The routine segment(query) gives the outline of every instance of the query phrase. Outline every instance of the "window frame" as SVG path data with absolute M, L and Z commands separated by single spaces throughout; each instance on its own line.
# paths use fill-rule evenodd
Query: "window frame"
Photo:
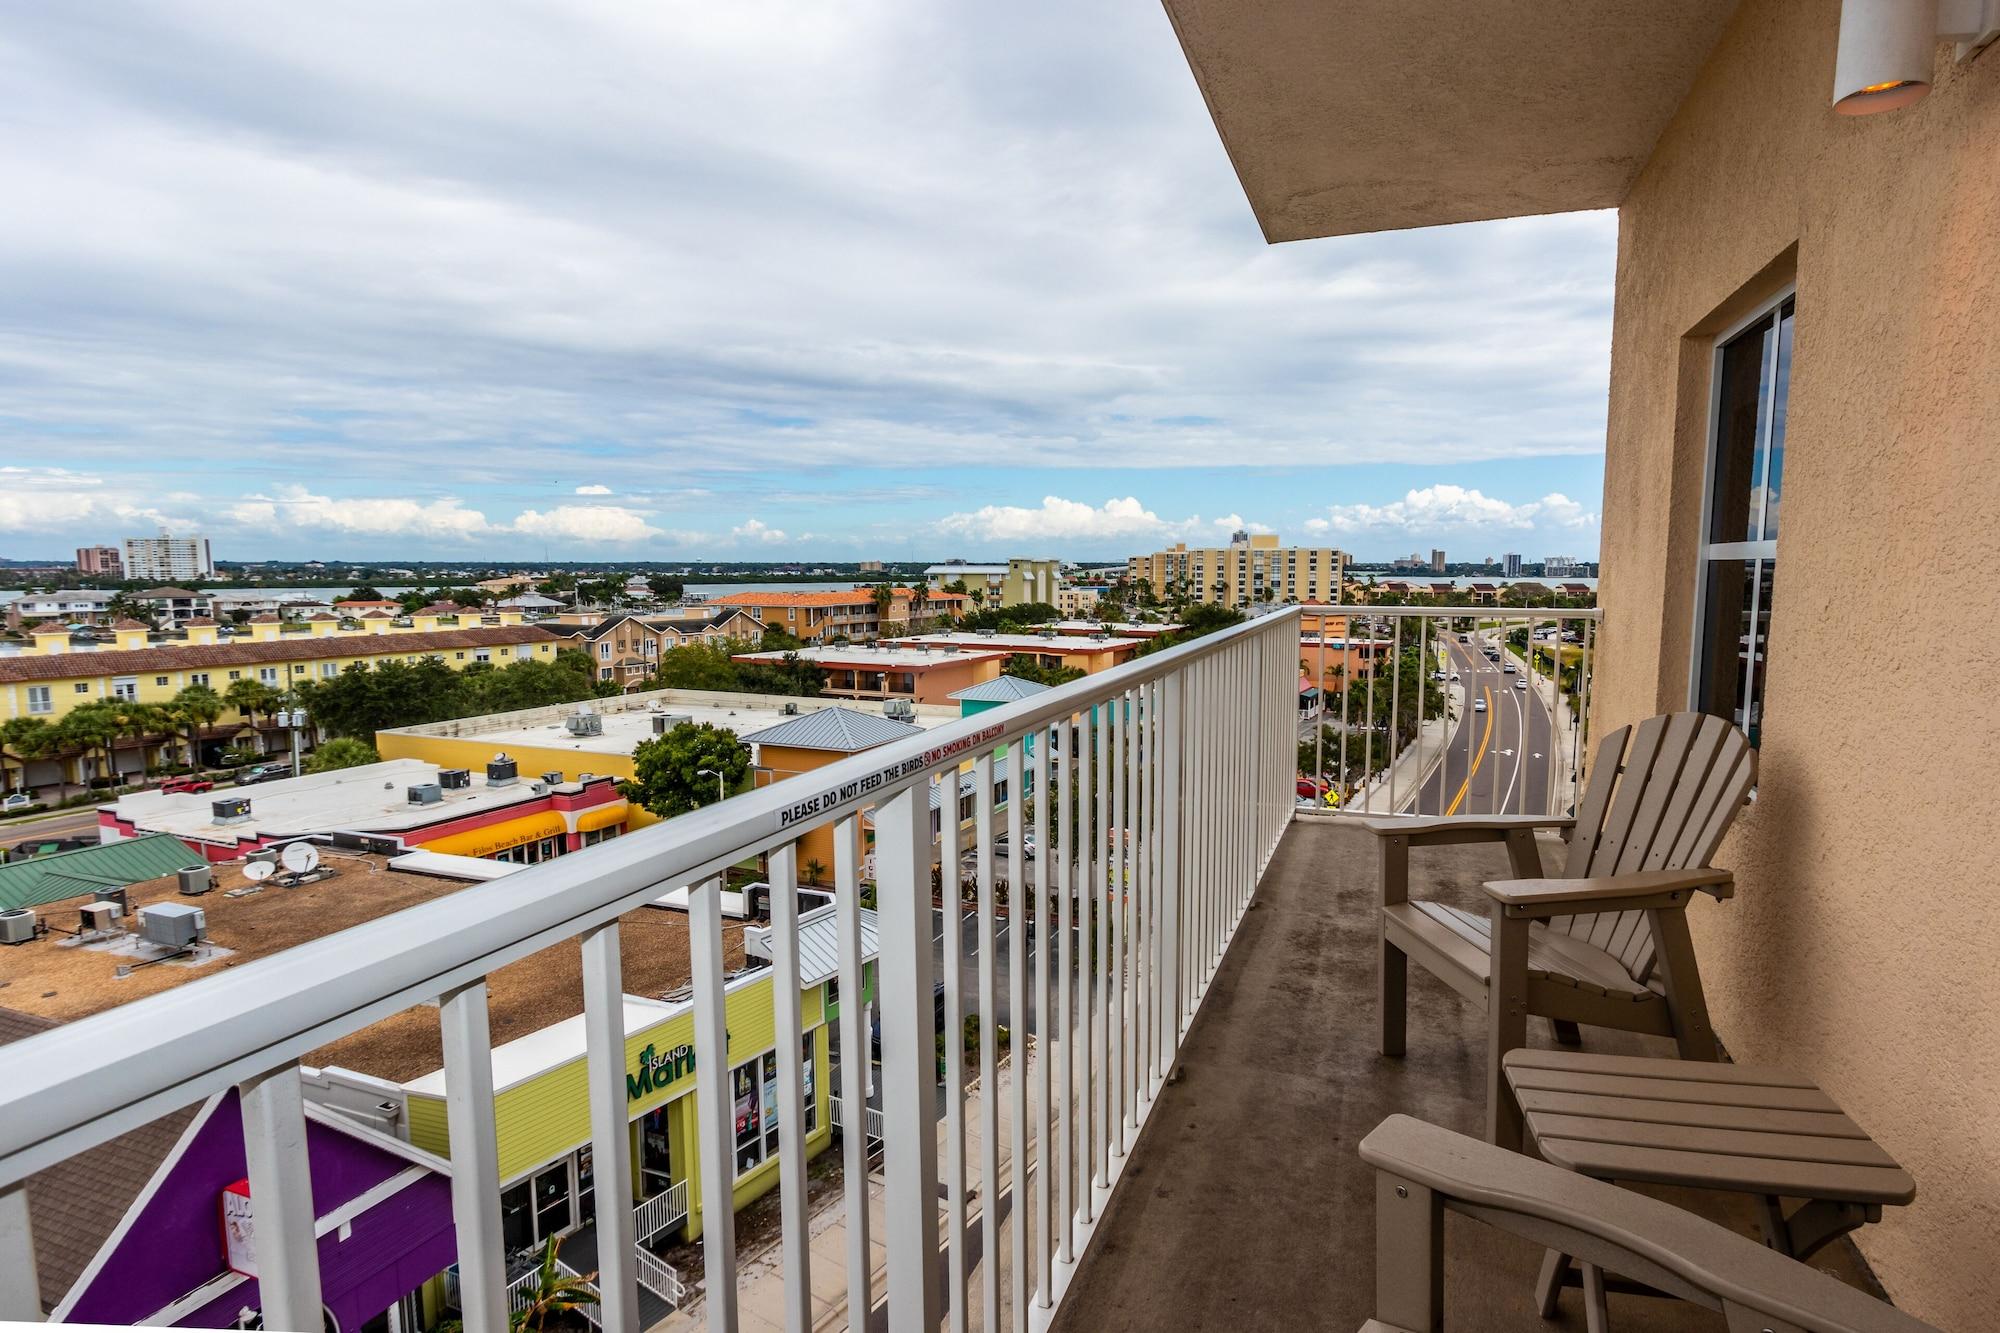
M 1704 427 L 1701 505 L 1693 565 L 1693 611 L 1688 658 L 1686 697 L 1689 710 L 1706 713 L 1701 697 L 1708 614 L 1708 590 L 1711 566 L 1718 561 L 1737 560 L 1752 563 L 1749 660 L 1745 668 L 1741 706 L 1746 738 L 1752 729 L 1748 693 L 1756 679 L 1757 632 L 1763 600 L 1762 578 L 1757 577 L 1754 565 L 1763 560 L 1775 565 L 1777 538 L 1763 536 L 1768 520 L 1770 445 L 1777 414 L 1777 375 L 1783 307 L 1790 301 L 1796 341 L 1797 283 L 1788 282 L 1740 318 L 1713 335 L 1710 348 L 1708 406 Z M 1709 539 L 1715 518 L 1715 485 L 1721 429 L 1724 358 L 1729 346 L 1767 317 L 1773 321 L 1769 371 L 1773 388 L 1773 412 L 1758 428 L 1763 471 L 1753 483 L 1761 492 L 1757 521 L 1758 540 L 1718 542 Z M 1789 398 L 1790 379 L 1783 388 Z M 1796 375 L 1796 351 L 1791 372 Z

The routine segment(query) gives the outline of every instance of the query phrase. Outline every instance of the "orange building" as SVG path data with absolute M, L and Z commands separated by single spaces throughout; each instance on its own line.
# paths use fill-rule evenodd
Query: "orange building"
M 1076 669 L 1092 675 L 1132 659 L 1143 643 L 1137 638 L 1084 635 L 1032 634 L 1002 634 L 983 632 L 919 634 L 895 641 L 898 647 L 919 647 L 933 650 L 966 652 L 997 651 L 1004 656 L 1020 655 L 1033 659 L 1040 667 L 1051 669 Z
M 826 673 L 822 691 L 823 696 L 863 700 L 903 700 L 954 707 L 953 692 L 998 678 L 1010 652 L 1003 649 L 926 648 L 904 643 L 844 647 L 807 647 L 791 655 L 818 664 Z M 777 652 L 738 654 L 732 659 L 741 662 L 781 662 L 788 654 Z
M 809 592 L 779 592 L 747 591 L 725 594 L 709 599 L 707 605 L 751 608 L 766 626 L 780 628 L 808 643 L 826 643 L 836 638 L 871 639 L 879 634 L 881 618 L 871 588 L 852 588 Z

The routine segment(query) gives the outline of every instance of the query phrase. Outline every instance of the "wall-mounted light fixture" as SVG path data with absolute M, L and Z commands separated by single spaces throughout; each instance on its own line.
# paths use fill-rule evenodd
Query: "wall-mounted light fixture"
M 1959 42 L 1957 58 L 1963 60 L 2000 36 L 2000 0 L 1843 0 L 1836 61 L 1834 109 L 1842 114 L 1861 115 L 1900 109 L 1921 100 L 1930 90 L 1937 44 L 1947 41 Z

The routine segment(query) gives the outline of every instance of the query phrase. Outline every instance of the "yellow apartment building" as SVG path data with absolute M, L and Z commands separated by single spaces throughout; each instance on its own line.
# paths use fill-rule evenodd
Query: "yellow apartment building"
M 1165 598 L 1180 590 L 1189 598 L 1234 608 L 1261 602 L 1337 602 L 1347 556 L 1335 548 L 1280 547 L 1277 534 L 1238 532 L 1227 546 L 1190 548 L 1183 543 L 1153 554 L 1130 557 L 1126 574 L 1132 582 L 1146 581 L 1158 597 Z

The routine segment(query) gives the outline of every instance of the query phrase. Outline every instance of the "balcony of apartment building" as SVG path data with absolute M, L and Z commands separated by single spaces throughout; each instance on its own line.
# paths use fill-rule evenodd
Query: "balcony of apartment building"
M 1514 1216 L 1455 1155 L 1492 1134 L 1491 1019 L 1448 986 L 1411 968 L 1404 1051 L 1386 1056 L 1380 1015 L 1384 834 L 1443 814 L 1510 831 L 1507 844 L 1454 842 L 1408 858 L 1425 898 L 1473 923 L 1491 916 L 1488 883 L 1519 877 L 1526 836 L 1543 866 L 1558 866 L 1592 767 L 1576 722 L 1589 709 L 1597 612 L 1351 607 L 1345 623 L 1409 668 L 1347 687 L 1312 756 L 1350 798 L 1338 814 L 1304 795 L 1296 699 L 1303 613 L 1290 608 L 629 835 L 0 1047 L 0 1315 L 39 1317 L 34 1232 L 64 1220 L 30 1215 L 24 1180 L 231 1088 L 242 1107 L 264 1325 L 308 1328 L 319 1316 L 322 1264 L 342 1262 L 302 1169 L 306 1120 L 327 1114 L 298 1072 L 301 1055 L 411 1006 L 434 1002 L 442 1040 L 456 1251 L 437 1289 L 468 1328 L 502 1330 L 523 1289 L 494 1162 L 496 1086 L 483 978 L 558 941 L 581 940 L 588 1077 L 567 1095 L 589 1103 L 596 1180 L 632 1177 L 619 918 L 675 887 L 687 888 L 695 1031 L 690 1069 L 726 1069 L 741 1058 L 725 1013 L 724 871 L 758 856 L 769 866 L 771 959 L 799 972 L 801 848 L 831 833 L 840 994 L 862 995 L 861 903 L 869 894 L 879 943 L 879 1064 L 873 1096 L 834 1104 L 842 1137 L 838 1186 L 809 1189 L 801 1125 L 813 1091 L 796 1008 L 779 1007 L 764 1088 L 780 1137 L 779 1207 L 738 1244 L 738 1222 L 713 1211 L 667 1302 L 630 1202 L 600 1188 L 585 1248 L 598 1328 L 958 1328 L 1360 1327 L 1391 1301 L 1427 1301 L 1422 1245 L 1440 1245 L 1442 1305 L 1463 1328 L 1534 1328 L 1547 1239 L 1598 1260 L 1621 1328 L 1712 1328 L 1715 1296 L 1657 1251 L 1622 1268 L 1597 1233 Z M 696 1080 L 699 1174 L 732 1179 L 745 1090 L 726 1079 Z M 1387 1201 L 1425 1170 L 1471 1173 L 1457 1211 L 1513 1228 L 1406 1226 Z M 1659 1187 L 1682 1214 L 1755 1235 L 1758 1196 Z M 1674 1040 L 1588 1028 L 1581 1045 L 1593 1055 L 1672 1055 Z M 1402 1115 L 1461 1135 L 1385 1167 Z M 1813 1262 L 1865 1292 L 1873 1279 L 1851 1243 L 1835 1238 Z M 955 912 L 935 893 L 934 865 L 965 865 L 968 895 Z M 869 1049 L 863 1005 L 838 1015 L 840 1049 Z M 1551 1215 L 1576 1221 L 1569 1176 L 1551 1168 Z M 968 822 L 934 820 L 939 791 L 968 790 Z M 1522 1034 L 1527 1050 L 1562 1051 L 1564 1035 L 1535 1018 Z M 1583 1327 L 1582 1292 L 1559 1286 L 1558 1327 Z M 971 1045 L 933 1039 L 987 1015 Z M 1703 902 L 1709 929 L 1729 929 L 1731 905 Z M 1506 687 L 1505 716 L 1470 706 Z M 1632 982 L 1634 1006 L 1660 998 Z

